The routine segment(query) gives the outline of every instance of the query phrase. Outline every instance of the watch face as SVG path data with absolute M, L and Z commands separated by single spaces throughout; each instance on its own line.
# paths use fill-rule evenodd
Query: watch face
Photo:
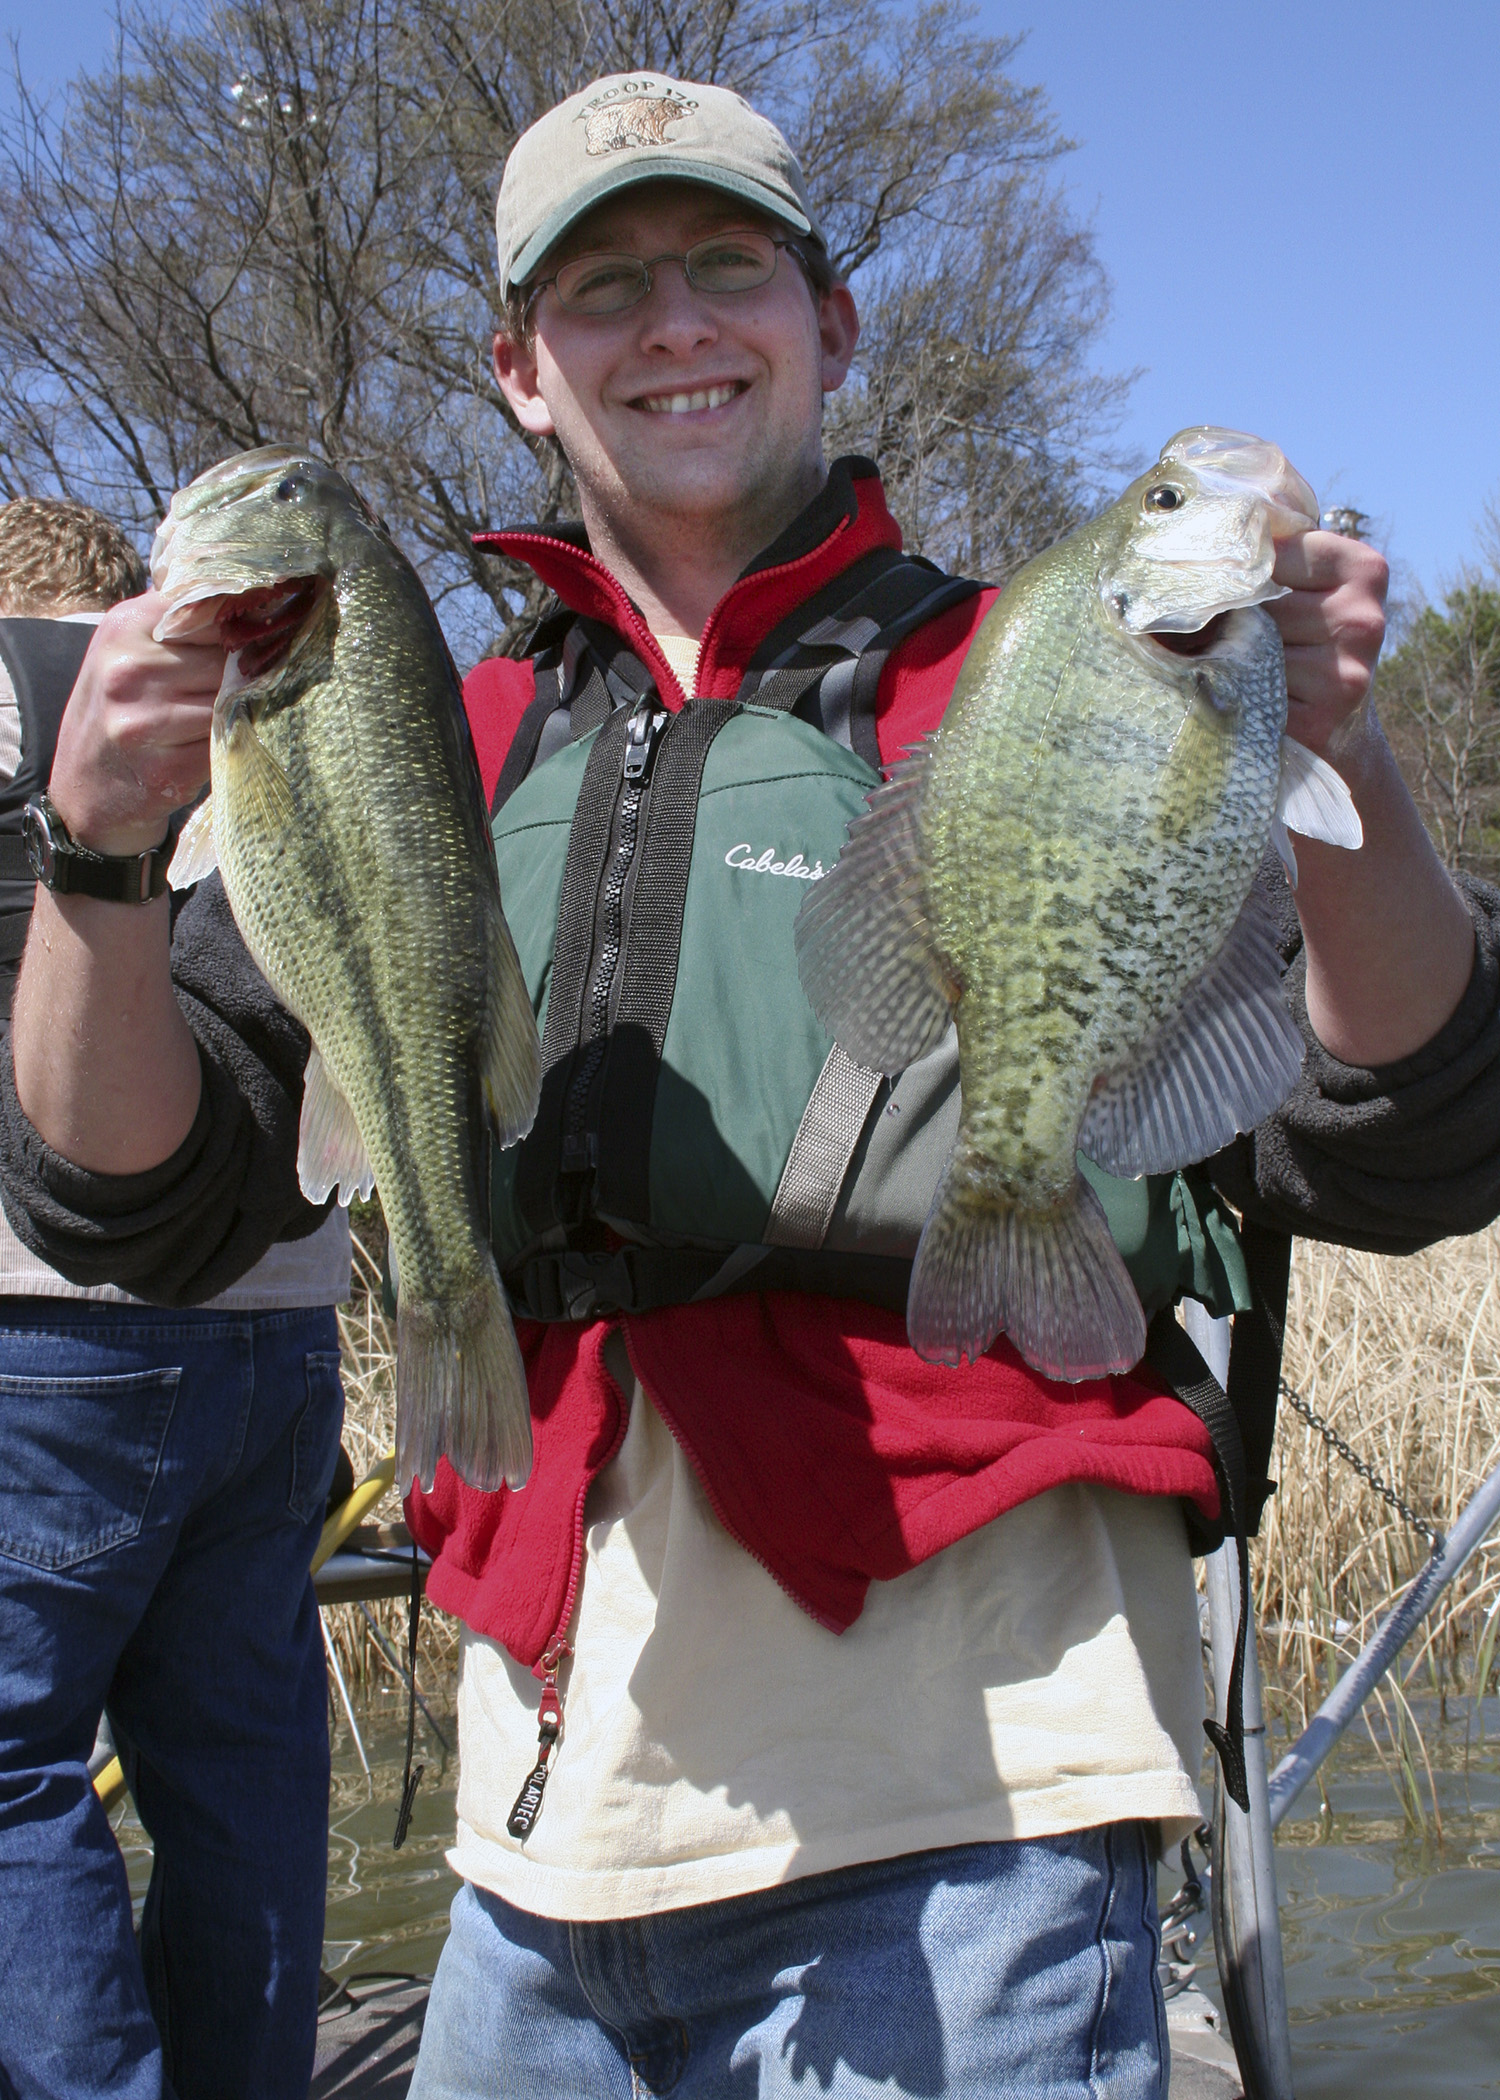
M 30 802 L 24 810 L 22 824 L 22 837 L 29 864 L 37 880 L 50 888 L 53 879 L 55 860 L 53 843 L 44 813 L 36 802 Z

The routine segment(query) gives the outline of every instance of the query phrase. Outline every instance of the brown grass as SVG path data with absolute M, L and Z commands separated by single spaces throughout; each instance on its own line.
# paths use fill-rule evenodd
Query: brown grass
M 1444 1532 L 1500 1456 L 1500 1231 L 1499 1227 L 1401 1261 L 1299 1242 L 1294 1260 L 1284 1373 L 1291 1384 L 1412 1507 Z M 1275 1470 L 1280 1480 L 1252 1554 L 1270 1713 L 1295 1734 L 1425 1559 L 1430 1546 L 1283 1402 L 1279 1419 Z M 1389 1741 L 1398 1745 L 1415 1726 L 1406 1700 L 1423 1692 L 1443 1701 L 1474 1689 L 1476 1655 L 1490 1678 L 1494 1646 L 1481 1647 L 1486 1622 L 1500 1595 L 1500 1537 L 1477 1552 L 1406 1651 L 1385 1691 Z
M 393 1447 L 395 1415 L 395 1339 L 380 1303 L 384 1226 L 374 1204 L 353 1218 L 354 1271 L 351 1301 L 339 1313 L 345 1398 L 344 1445 L 352 1462 L 357 1482 Z M 329 1633 L 350 1687 L 399 1680 L 374 1638 L 358 1604 L 329 1606 L 326 1616 Z M 417 1682 L 427 1696 L 456 1666 L 459 1622 L 430 1605 L 423 1606 Z M 369 1611 L 404 1664 L 407 1639 L 407 1603 L 402 1597 L 371 1601 Z M 395 1524 L 403 1522 L 400 1495 L 392 1487 L 368 1520 Z
M 1401 1261 L 1299 1242 L 1294 1261 L 1284 1371 L 1289 1382 L 1414 1508 L 1445 1530 L 1500 1455 L 1500 1231 L 1499 1227 Z M 1281 1480 L 1251 1551 L 1270 1719 L 1294 1736 L 1426 1557 L 1429 1546 L 1283 1403 L 1274 1469 Z M 1487 1618 L 1500 1604 L 1499 1536 L 1476 1554 L 1410 1647 L 1384 1693 L 1384 1744 L 1395 1747 L 1394 1776 L 1426 1754 L 1406 1700 L 1424 1692 L 1444 1700 L 1473 1691 L 1476 1656 L 1491 1680 L 1498 1616 L 1484 1639 Z M 354 1296 L 340 1315 L 345 1357 L 346 1443 L 358 1478 L 392 1446 L 394 1427 L 394 1339 L 380 1306 L 381 1220 L 373 1206 L 356 1221 Z M 330 1609 L 329 1629 L 352 1687 L 393 1678 L 356 1605 Z M 455 1665 L 459 1623 L 429 1606 L 424 1611 L 419 1680 L 430 1690 Z M 370 1606 L 387 1639 L 405 1655 L 406 1604 L 394 1598 Z M 392 1490 L 375 1514 L 380 1521 L 400 1522 L 400 1500 Z

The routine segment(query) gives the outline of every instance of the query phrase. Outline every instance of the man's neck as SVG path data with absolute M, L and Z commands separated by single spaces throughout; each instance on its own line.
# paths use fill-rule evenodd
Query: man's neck
M 828 476 L 821 459 L 814 475 L 761 506 L 745 505 L 717 515 L 663 513 L 593 501 L 587 491 L 579 491 L 592 554 L 611 572 L 640 609 L 648 627 L 655 633 L 700 637 L 716 605 L 755 558 L 781 534 L 819 493 Z

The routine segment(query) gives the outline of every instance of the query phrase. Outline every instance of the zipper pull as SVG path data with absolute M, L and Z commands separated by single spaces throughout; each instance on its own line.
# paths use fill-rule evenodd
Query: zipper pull
M 539 1731 L 538 1761 L 528 1776 L 507 1820 L 507 1831 L 522 1843 L 529 1837 L 539 1816 L 549 1771 L 549 1761 L 563 1733 L 563 1711 L 557 1680 L 562 1660 L 573 1651 L 564 1637 L 558 1636 L 543 1655 L 543 1689 L 538 1711 Z
M 622 771 L 624 781 L 635 785 L 646 780 L 657 739 L 667 720 L 666 711 L 656 707 L 650 698 L 642 698 L 633 709 L 626 726 L 626 742 Z

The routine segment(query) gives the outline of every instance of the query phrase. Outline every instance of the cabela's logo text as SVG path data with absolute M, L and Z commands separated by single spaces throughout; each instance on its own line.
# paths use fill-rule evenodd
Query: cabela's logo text
M 819 859 L 809 867 L 799 849 L 789 858 L 778 858 L 776 847 L 765 848 L 758 857 L 749 842 L 741 842 L 731 847 L 724 857 L 726 865 L 739 871 L 778 876 L 801 881 L 812 882 L 823 879 L 827 873 Z

